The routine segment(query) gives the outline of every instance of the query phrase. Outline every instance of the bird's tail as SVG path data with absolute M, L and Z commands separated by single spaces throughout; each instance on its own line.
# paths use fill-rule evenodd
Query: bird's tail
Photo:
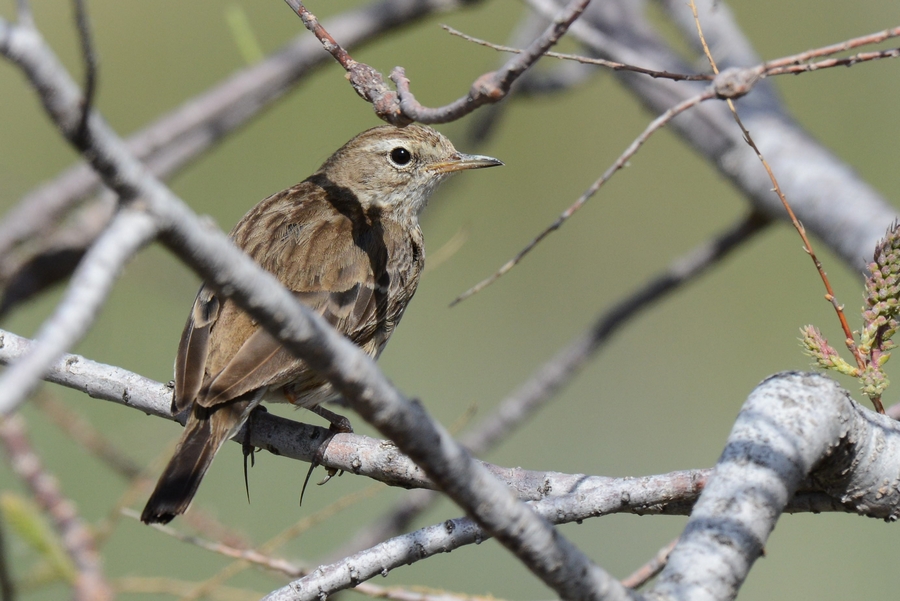
M 188 420 L 184 432 L 172 457 L 159 480 L 141 515 L 141 521 L 148 524 L 157 523 L 165 524 L 186 511 L 192 500 L 203 477 L 211 464 L 216 453 L 227 438 L 234 433 L 233 424 L 220 422 L 232 421 L 229 411 L 219 411 L 209 412 L 203 408 L 195 407 Z

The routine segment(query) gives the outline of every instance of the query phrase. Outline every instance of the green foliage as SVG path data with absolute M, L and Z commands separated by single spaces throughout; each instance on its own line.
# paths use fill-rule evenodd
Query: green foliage
M 897 317 L 900 312 L 900 228 L 896 222 L 876 247 L 873 262 L 867 266 L 870 274 L 865 283 L 865 304 L 862 310 L 863 327 L 861 332 L 853 332 L 860 338 L 858 343 L 851 339 L 847 341 L 848 346 L 857 358 L 857 367 L 842 359 L 834 348 L 830 346 L 817 328 L 811 325 L 801 328 L 801 343 L 805 352 L 815 360 L 815 364 L 827 370 L 832 370 L 855 377 L 860 381 L 862 392 L 879 406 L 881 396 L 889 385 L 889 381 L 882 368 L 890 357 L 890 351 L 897 345 L 892 340 L 898 329 Z
M 43 565 L 37 567 L 32 579 L 47 582 L 62 580 L 71 583 L 77 578 L 77 571 L 69 556 L 64 550 L 60 538 L 47 523 L 40 509 L 30 499 L 10 492 L 2 492 L 0 496 L 0 516 L 9 529 L 35 550 L 43 561 Z

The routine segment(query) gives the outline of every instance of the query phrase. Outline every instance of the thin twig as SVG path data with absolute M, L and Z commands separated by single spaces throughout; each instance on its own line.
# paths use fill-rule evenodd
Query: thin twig
M 271 554 L 288 542 L 336 515 L 385 490 L 383 485 L 375 484 L 356 492 L 344 496 L 320 510 L 302 518 L 292 526 L 282 531 L 259 547 L 257 551 L 238 552 L 233 558 L 237 560 L 226 566 L 217 573 L 200 583 L 188 594 L 184 595 L 180 601 L 195 601 L 202 598 L 222 584 L 254 564 L 269 567 L 266 563 Z M 295 578 L 302 577 L 311 571 L 308 565 L 295 565 L 288 577 Z M 210 542 L 203 548 L 226 555 L 225 547 Z M 288 563 L 282 560 L 281 565 L 285 567 Z M 189 541 L 197 545 L 201 542 Z
M 666 565 L 669 555 L 680 539 L 676 538 L 659 550 L 655 556 L 645 564 L 626 577 L 621 580 L 623 586 L 634 589 L 640 588 L 646 584 L 663 570 Z
M 233 73 L 212 88 L 186 101 L 182 105 L 128 138 L 128 149 L 159 177 L 169 177 L 280 99 L 316 68 L 326 64 L 328 57 L 316 51 L 320 46 L 318 41 L 303 34 L 260 63 Z M 24 196 L 0 223 L 0 257 L 6 256 L 17 245 L 40 236 L 70 208 L 99 189 L 101 179 L 86 163 L 80 163 Z M 435 13 L 461 7 L 463 0 L 433 0 L 411 3 L 405 0 L 382 0 L 342 13 L 327 22 L 329 30 L 340 33 L 348 47 L 360 45 L 387 32 Z M 27 7 L 26 0 L 20 0 L 22 6 Z
M 128 576 L 115 579 L 113 584 L 117 592 L 125 594 L 132 593 L 161 595 L 169 595 L 177 598 L 193 589 L 194 582 L 180 580 L 173 578 Z M 223 587 L 213 592 L 208 597 L 208 601 L 258 601 L 260 596 L 258 591 L 228 587 Z
M 865 369 L 865 360 L 855 343 L 854 336 L 845 316 L 842 305 L 838 302 L 833 289 L 821 263 L 813 249 L 804 227 L 797 218 L 777 180 L 773 171 L 740 118 L 731 98 L 725 98 L 728 106 L 747 143 L 753 150 L 761 162 L 773 185 L 775 192 L 778 196 L 794 227 L 800 236 L 805 250 L 813 262 L 826 290 L 825 298 L 831 304 L 835 311 L 845 335 L 845 344 L 855 359 L 860 370 Z M 694 0 L 688 0 L 695 21 L 700 41 L 702 45 L 706 56 L 714 72 L 718 74 L 719 70 L 706 42 L 701 26 L 697 9 Z M 871 399 L 878 413 L 884 414 L 884 409 L 879 396 Z
M 792 64 L 799 61 L 834 53 L 863 45 L 875 43 L 900 35 L 900 28 L 894 28 L 835 45 L 780 59 L 745 69 L 731 69 L 719 75 L 717 67 L 714 72 L 720 77 L 715 78 L 712 89 L 716 91 L 711 97 L 727 100 L 731 104 L 731 100 L 747 94 L 757 82 L 767 75 L 812 71 L 829 67 L 854 64 L 863 60 L 900 56 L 900 50 L 896 49 L 863 54 L 843 59 L 835 59 L 812 64 L 800 65 Z M 556 229 L 591 197 L 593 188 L 603 184 L 605 175 L 597 182 L 554 222 L 540 233 L 520 251 L 491 275 L 460 295 L 451 302 L 452 306 L 487 287 L 513 268 L 538 244 L 550 233 Z M 675 76 L 665 71 L 656 71 L 637 68 L 623 63 L 601 60 L 587 59 L 581 62 L 591 62 L 617 70 L 626 70 L 661 78 L 676 79 L 691 79 L 698 76 Z M 471 41 L 504 51 L 517 52 L 515 48 L 497 45 L 462 34 L 451 28 L 444 26 L 447 31 Z M 679 107 L 697 98 L 682 101 Z M 557 55 L 558 58 L 571 58 L 566 55 Z M 572 58 L 580 61 L 584 57 Z M 853 353 L 859 361 L 858 353 Z
M 499 102 L 508 94 L 513 82 L 542 57 L 565 33 L 570 25 L 582 14 L 589 0 L 573 0 L 554 17 L 549 27 L 520 54 L 512 58 L 499 70 L 483 74 L 473 82 L 468 94 L 447 105 L 437 108 L 428 108 L 418 102 L 410 89 L 410 83 L 402 67 L 395 68 L 390 76 L 396 87 L 396 92 L 388 88 L 382 74 L 367 64 L 356 61 L 349 54 L 319 22 L 300 0 L 285 0 L 322 45 L 347 72 L 349 81 L 358 94 L 373 105 L 376 114 L 387 122 L 402 126 L 414 121 L 425 123 L 443 123 L 456 120 L 485 104 Z
M 87 148 L 89 143 L 88 137 L 88 119 L 93 106 L 97 77 L 97 60 L 93 45 L 89 18 L 86 5 L 87 0 L 73 0 L 74 4 L 76 24 L 80 41 L 85 73 L 84 96 L 81 120 L 74 138 L 79 148 Z
M 900 36 L 900 26 L 851 39 L 831 45 L 818 48 L 782 58 L 766 61 L 765 66 L 767 70 L 790 65 L 798 65 L 817 57 L 826 56 L 867 45 L 876 44 L 888 39 Z
M 583 64 L 602 66 L 615 71 L 629 71 L 644 74 L 654 78 L 670 79 L 678 81 L 711 81 L 715 76 L 708 74 L 680 74 L 654 70 L 603 59 L 550 51 L 546 51 L 543 56 L 557 59 L 573 61 Z M 502 52 L 517 53 L 524 53 L 523 49 L 493 43 L 463 33 L 443 23 L 441 27 L 450 34 L 471 42 Z
M 880 51 L 858 53 L 848 57 L 830 59 L 826 59 L 818 62 L 795 65 L 788 65 L 781 67 L 773 67 L 767 66 L 764 72 L 764 76 L 772 76 L 784 74 L 795 74 L 814 71 L 839 66 L 852 66 L 859 63 L 886 58 L 895 58 L 900 56 L 900 48 L 893 48 Z
M 469 237 L 469 225 L 464 225 L 456 232 L 441 246 L 436 251 L 429 252 L 427 264 L 422 274 L 429 273 L 450 259 L 463 248 Z
M 183 533 L 171 526 L 159 524 L 150 524 L 151 528 L 180 541 L 229 558 L 256 565 L 285 574 L 290 577 L 295 578 L 310 572 L 309 566 L 304 566 L 279 558 L 275 558 L 254 549 L 237 548 L 221 542 Z M 128 508 L 122 508 L 121 513 L 125 516 L 140 522 L 140 513 Z M 197 584 L 193 583 L 191 589 L 182 593 L 183 596 L 193 596 L 197 590 Z
M 479 292 L 497 280 L 514 267 L 538 244 L 550 234 L 558 229 L 577 211 L 619 170 L 624 167 L 646 141 L 657 131 L 678 115 L 704 101 L 716 98 L 718 93 L 711 89 L 685 100 L 666 111 L 651 122 L 645 129 L 603 174 L 571 205 L 550 225 L 542 231 L 510 260 L 500 267 L 497 271 L 454 299 L 450 304 L 451 307 Z
M 724 231 L 673 261 L 667 269 L 603 312 L 585 332 L 567 345 L 541 367 L 515 391 L 500 402 L 490 419 L 486 419 L 460 440 L 477 454 L 494 447 L 502 438 L 518 427 L 547 402 L 561 387 L 565 386 L 612 337 L 618 331 L 638 315 L 684 285 L 693 281 L 711 267 L 718 264 L 771 223 L 770 219 L 756 212 L 752 212 Z

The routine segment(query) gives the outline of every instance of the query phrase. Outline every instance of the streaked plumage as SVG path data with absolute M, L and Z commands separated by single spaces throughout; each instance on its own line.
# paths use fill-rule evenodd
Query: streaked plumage
M 424 261 L 424 244 L 417 216 L 440 181 L 454 171 L 502 164 L 494 158 L 459 154 L 445 137 L 430 128 L 412 125 L 401 129 L 386 125 L 363 132 L 332 155 L 315 174 L 299 184 L 267 198 L 250 210 L 231 232 L 233 241 L 266 270 L 274 274 L 288 289 L 371 356 L 378 357 L 416 289 Z M 140 518 L 147 523 L 165 523 L 186 510 L 221 443 L 236 434 L 260 400 L 288 402 L 311 409 L 337 396 L 327 383 L 286 350 L 231 301 L 204 285 L 199 291 L 182 336 L 175 365 L 175 411 L 191 410 L 181 441 Z

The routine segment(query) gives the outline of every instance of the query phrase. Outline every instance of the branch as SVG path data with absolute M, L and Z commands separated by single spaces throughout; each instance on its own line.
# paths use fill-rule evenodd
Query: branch
M 469 518 L 456 518 L 399 536 L 331 564 L 318 567 L 314 572 L 268 595 L 265 601 L 313 601 L 323 594 L 328 595 L 351 587 L 379 575 L 386 575 L 390 570 L 422 560 L 439 553 L 449 552 L 464 545 L 481 543 L 490 536 Z M 570 494 L 528 503 L 535 512 L 554 524 L 568 523 L 615 512 L 625 503 L 635 503 L 647 508 L 664 499 L 673 499 L 669 495 L 681 496 L 691 489 L 695 494 L 702 486 L 702 479 L 694 477 L 687 472 L 683 472 L 671 479 L 641 478 L 638 486 L 632 487 L 627 478 L 617 481 L 627 488 L 628 492 L 609 481 L 612 486 L 604 486 L 601 494 L 587 485 Z M 593 498 L 593 502 L 585 503 L 587 497 Z
M 280 99 L 315 69 L 328 64 L 328 55 L 319 51 L 319 42 L 304 35 L 257 64 L 237 72 L 209 90 L 197 96 L 129 138 L 127 144 L 129 151 L 159 177 L 169 177 Z M 80 163 L 24 196 L 0 223 L 0 255 L 3 259 L 4 274 L 10 270 L 6 263 L 11 250 L 19 244 L 48 236 L 50 228 L 77 203 L 98 191 L 101 183 L 95 171 L 85 163 Z M 398 27 L 423 18 L 435 12 L 449 11 L 465 4 L 464 0 L 383 0 L 328 20 L 328 27 L 342 38 L 349 47 L 360 45 Z M 102 230 L 99 224 L 85 235 L 83 224 L 79 224 L 76 232 L 80 249 Z M 26 24 L 20 8 L 20 24 Z
M 768 75 L 806 71 L 841 65 L 850 65 L 867 60 L 900 56 L 900 49 L 863 54 L 843 59 L 833 59 L 815 64 L 786 66 L 790 63 L 836 52 L 868 43 L 874 43 L 900 35 L 900 28 L 895 28 L 818 50 L 745 68 L 732 67 L 721 72 L 713 65 L 716 76 L 708 89 L 682 100 L 655 119 L 645 130 L 620 156 L 614 164 L 550 225 L 543 230 L 512 258 L 491 275 L 460 295 L 451 302 L 452 306 L 484 289 L 512 269 L 549 234 L 557 230 L 579 209 L 633 156 L 652 134 L 682 113 L 697 106 L 702 102 L 715 98 L 727 100 L 730 107 L 732 100 L 748 94 L 758 82 Z M 666 79 L 674 81 L 699 81 L 711 79 L 706 75 L 694 76 L 673 74 L 669 71 L 635 67 L 618 62 L 556 54 L 557 58 L 576 59 L 585 62 L 591 62 L 614 70 L 627 72 L 631 75 L 648 75 L 654 79 Z M 572 31 L 584 41 L 588 38 L 601 45 L 606 41 L 603 36 L 593 35 L 581 23 Z M 469 37 L 445 27 L 450 32 L 480 44 L 487 45 L 499 50 L 521 52 L 514 48 L 502 47 Z M 533 4 L 541 8 L 544 14 L 549 14 L 554 3 L 550 0 L 534 0 Z M 743 52 L 744 57 L 755 56 L 750 52 Z M 791 212 L 791 222 L 797 223 Z
M 36 336 L 37 341 L 28 355 L 0 376 L 0 390 L 4 391 L 0 403 L 0 416 L 7 416 L 14 412 L 29 394 L 34 390 L 47 367 L 63 352 L 72 346 L 83 337 L 90 327 L 124 265 L 135 253 L 156 235 L 155 221 L 141 210 L 123 209 L 114 219 L 112 223 L 91 248 L 74 274 L 68 292 L 50 319 L 45 322 Z
M 86 0 L 74 0 L 75 15 L 85 72 L 84 96 L 81 119 L 75 136 L 80 146 L 85 148 L 89 145 L 87 122 L 94 103 L 97 79 L 97 61 L 93 45 L 90 21 L 87 11 Z
M 563 598 L 599 599 L 603 591 L 611 591 L 610 599 L 625 599 L 628 594 L 619 584 L 519 500 L 457 444 L 442 427 L 431 419 L 420 404 L 409 401 L 384 377 L 371 358 L 336 331 L 322 317 L 296 301 L 272 275 L 263 271 L 220 232 L 204 228 L 196 216 L 127 152 L 125 145 L 94 111 L 88 121 L 91 147 L 85 156 L 124 203 L 138 195 L 163 232 L 162 240 L 212 286 L 234 301 L 311 368 L 328 380 L 347 402 L 422 467 L 431 479 Z M 20 66 L 39 94 L 47 112 L 67 138 L 72 142 L 81 98 L 77 87 L 35 29 L 12 28 L 0 19 L 0 51 Z M 21 402 L 25 395 L 4 400 L 10 410 Z M 29 381 L 18 390 L 26 391 L 36 384 Z
M 850 168 L 811 138 L 788 116 L 768 82 L 764 80 L 755 87 L 754 92 L 740 100 L 745 122 L 775 171 L 799 218 L 808 230 L 820 238 L 849 265 L 859 269 L 865 266 L 873 248 L 895 217 L 896 210 Z M 769 216 L 784 219 L 783 207 L 771 191 L 771 183 L 765 173 L 759 171 L 726 106 L 719 103 L 705 103 L 672 122 L 673 129 L 742 191 L 755 208 Z M 690 72 L 677 52 L 670 47 L 641 14 L 637 6 L 624 0 L 611 0 L 606 3 L 590 4 L 582 19 L 572 25 L 568 33 L 585 45 L 594 55 L 626 64 L 638 64 L 659 71 Z M 723 67 L 751 67 L 762 63 L 734 21 L 727 5 L 700 2 L 708 36 L 720 57 Z M 702 90 L 690 82 L 675 82 L 618 71 L 621 81 L 653 112 L 658 113 Z M 672 14 L 688 20 L 685 36 L 693 42 L 696 37 L 694 23 L 681 1 L 665 0 Z M 551 0 L 529 0 L 529 4 L 545 16 L 554 14 L 558 6 Z
M 845 504 L 853 504 L 861 514 L 894 522 L 900 515 L 900 490 L 883 485 L 888 474 L 895 473 L 900 451 L 900 423 L 860 407 L 834 382 L 818 374 L 790 372 L 767 379 L 750 395 L 737 419 L 721 457 L 654 589 L 657 594 L 675 599 L 733 599 L 763 547 L 778 518 L 798 487 L 811 475 L 825 490 Z
M 574 214 L 587 203 L 614 174 L 624 167 L 650 137 L 680 114 L 703 102 L 717 97 L 717 91 L 713 85 L 708 90 L 685 100 L 670 108 L 653 120 L 604 173 L 550 225 L 543 230 L 512 258 L 491 275 L 455 298 L 450 304 L 451 307 L 479 292 L 496 281 L 514 267 L 547 236 L 557 230 Z
M 499 102 L 508 94 L 513 83 L 562 37 L 574 21 L 582 14 L 589 0 L 572 0 L 552 18 L 550 26 L 519 55 L 511 58 L 500 70 L 483 74 L 474 81 L 468 94 L 445 106 L 438 108 L 426 108 L 416 100 L 410 89 L 410 83 L 402 67 L 395 67 L 390 76 L 396 87 L 396 92 L 388 88 L 381 73 L 367 64 L 356 61 L 319 22 L 300 0 L 285 0 L 322 45 L 347 72 L 347 77 L 357 94 L 372 104 L 376 114 L 382 119 L 399 127 L 415 121 L 432 124 L 455 121 L 486 104 Z
M 463 438 L 463 442 L 477 453 L 490 449 L 500 439 L 519 426 L 548 401 L 579 372 L 594 355 L 623 327 L 643 311 L 686 284 L 693 281 L 711 267 L 718 264 L 769 224 L 768 219 L 756 213 L 751 213 L 718 235 L 671 262 L 668 268 L 602 313 L 586 331 L 558 352 L 515 391 L 500 402 L 491 419 L 486 419 Z

